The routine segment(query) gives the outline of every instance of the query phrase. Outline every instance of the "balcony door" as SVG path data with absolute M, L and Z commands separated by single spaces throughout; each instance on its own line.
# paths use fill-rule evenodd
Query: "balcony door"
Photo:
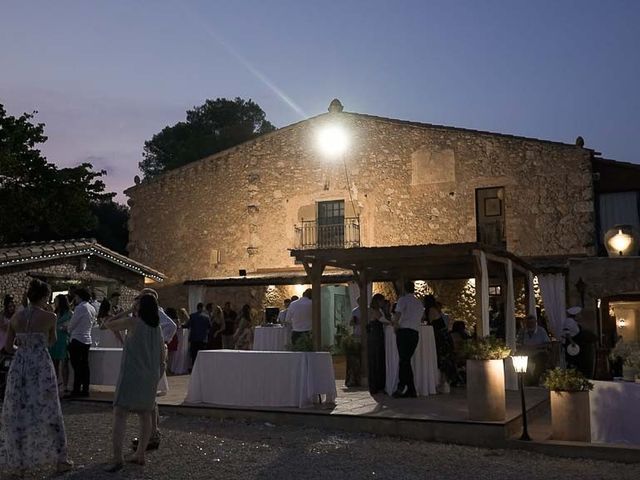
M 482 188 L 476 190 L 476 211 L 477 233 L 477 241 L 492 246 L 500 248 L 506 248 L 504 187 L 496 187 L 494 188 Z
M 317 244 L 319 248 L 344 248 L 345 220 L 345 207 L 343 199 L 334 201 L 317 202 Z

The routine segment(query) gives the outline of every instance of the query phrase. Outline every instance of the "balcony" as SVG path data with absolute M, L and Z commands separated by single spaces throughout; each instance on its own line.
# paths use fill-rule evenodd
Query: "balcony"
M 315 220 L 305 221 L 304 219 L 300 224 L 295 226 L 296 239 L 297 243 L 296 248 L 301 249 L 332 248 L 351 248 L 360 246 L 360 220 L 357 216 L 350 218 L 344 218 L 343 222 L 331 224 L 320 224 Z

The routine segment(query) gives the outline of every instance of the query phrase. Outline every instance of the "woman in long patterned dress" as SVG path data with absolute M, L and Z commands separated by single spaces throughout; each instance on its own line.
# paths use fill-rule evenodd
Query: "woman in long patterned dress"
M 0 466 L 2 470 L 9 471 L 20 477 L 26 470 L 50 464 L 56 464 L 58 473 L 72 469 L 72 462 L 68 459 L 67 444 L 54 367 L 47 348 L 56 341 L 56 315 L 45 309 L 50 293 L 49 285 L 35 278 L 30 284 L 27 294 L 31 304 L 13 317 L 9 325 L 5 349 L 13 348 L 16 339 L 17 347 L 8 375 L 2 413 L 2 424 L 0 434 Z
M 135 454 L 126 460 L 139 465 L 145 465 L 145 452 L 152 433 L 152 415 L 155 403 L 158 383 L 160 379 L 165 350 L 159 324 L 158 304 L 154 296 L 145 293 L 134 305 L 133 309 L 118 315 L 107 321 L 106 326 L 112 330 L 127 330 L 120 370 L 114 401 L 113 448 L 113 462 L 104 469 L 109 472 L 115 472 L 121 469 L 124 463 L 123 448 L 127 416 L 129 412 L 137 412 L 140 422 L 140 439 Z
M 423 300 L 425 310 L 424 315 L 428 323 L 433 327 L 437 356 L 438 369 L 441 371 L 441 380 L 438 389 L 441 393 L 450 393 L 450 386 L 455 386 L 459 383 L 459 378 L 456 365 L 453 341 L 443 314 L 438 303 L 433 295 L 426 295 Z

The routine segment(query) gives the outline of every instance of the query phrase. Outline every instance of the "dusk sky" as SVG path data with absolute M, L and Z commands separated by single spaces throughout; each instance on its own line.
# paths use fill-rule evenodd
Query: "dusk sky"
M 38 109 L 37 121 L 44 122 L 49 139 L 42 148 L 49 161 L 66 166 L 88 161 L 108 171 L 107 184 L 124 201 L 122 190 L 133 183 L 144 142 L 164 127 L 184 119 L 185 110 L 214 97 L 250 97 L 264 109 L 270 121 L 280 127 L 326 111 L 329 101 L 337 96 L 348 111 L 527 136 L 573 143 L 578 135 L 606 157 L 640 164 L 640 1 L 537 1 L 515 0 L 491 1 L 240 1 L 5 1 L 0 2 L 0 101 L 12 116 Z

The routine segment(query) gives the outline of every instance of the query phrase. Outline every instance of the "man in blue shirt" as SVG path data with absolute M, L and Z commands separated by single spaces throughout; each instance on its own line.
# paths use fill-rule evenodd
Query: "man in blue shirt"
M 187 323 L 182 328 L 190 328 L 189 337 L 191 358 L 192 360 L 192 366 L 195 365 L 197 355 L 200 350 L 206 349 L 210 326 L 209 317 L 204 312 L 204 307 L 203 303 L 197 303 L 197 311 L 191 314 Z

